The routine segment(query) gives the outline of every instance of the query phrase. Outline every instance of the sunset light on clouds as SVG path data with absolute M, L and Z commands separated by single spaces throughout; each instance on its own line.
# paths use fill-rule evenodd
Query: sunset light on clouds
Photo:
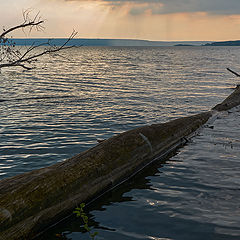
M 43 18 L 47 20 L 45 26 L 45 32 L 31 33 L 31 37 L 66 37 L 74 28 L 78 33 L 78 38 L 122 38 L 135 39 L 160 40 L 165 40 L 169 41 L 174 40 L 234 40 L 240 38 L 240 0 L 231 0 L 227 1 L 223 0 L 128 0 L 15 0 L 1 1 L 0 7 L 1 21 L 3 26 L 9 26 L 21 22 L 21 10 L 31 8 L 36 12 L 40 11 Z M 28 37 L 23 32 L 19 31 L 16 37 Z

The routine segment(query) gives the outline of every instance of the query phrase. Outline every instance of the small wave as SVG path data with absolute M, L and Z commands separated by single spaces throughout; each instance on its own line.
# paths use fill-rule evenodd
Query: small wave
M 0 102 L 13 101 L 19 101 L 32 100 L 36 100 L 51 99 L 67 98 L 76 98 L 76 96 L 41 96 L 37 97 L 29 97 L 23 98 L 7 99 L 0 99 Z

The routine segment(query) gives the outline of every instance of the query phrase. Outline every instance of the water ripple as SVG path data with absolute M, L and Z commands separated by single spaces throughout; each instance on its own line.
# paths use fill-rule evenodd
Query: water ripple
M 232 88 L 238 81 L 224 69 L 229 66 L 236 69 L 240 68 L 239 55 L 240 48 L 223 47 L 219 48 L 195 47 L 184 48 L 180 47 L 164 48 L 84 48 L 72 49 L 65 53 L 67 58 L 54 60 L 46 56 L 39 61 L 39 67 L 32 71 L 5 70 L 0 76 L 0 135 L 0 178 L 4 178 L 62 161 L 97 144 L 97 139 L 105 139 L 119 133 L 139 126 L 167 121 L 175 118 L 197 113 L 209 109 L 221 101 L 232 92 Z M 145 176 L 132 181 L 116 192 L 98 208 L 97 205 L 91 212 L 90 222 L 99 229 L 99 239 L 187 239 L 239 239 L 239 214 L 240 210 L 239 199 L 239 165 L 240 147 L 238 119 L 239 119 L 239 110 L 218 118 L 213 129 L 207 128 L 175 156 L 162 168 L 152 168 Z M 86 235 L 79 233 L 79 222 L 72 228 L 67 225 L 62 226 L 57 232 L 66 230 L 66 236 L 72 239 L 86 239 Z M 52 239 L 49 232 L 45 239 Z

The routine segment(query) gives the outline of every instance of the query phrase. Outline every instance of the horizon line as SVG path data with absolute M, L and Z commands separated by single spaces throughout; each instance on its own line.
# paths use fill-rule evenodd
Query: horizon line
M 157 42 L 207 42 L 224 41 L 238 41 L 236 40 L 152 40 L 146 39 L 128 38 L 92 38 L 83 37 L 79 38 L 74 38 L 70 40 L 79 40 L 83 39 L 96 40 L 121 40 L 138 41 Z M 68 39 L 68 37 L 33 37 L 14 37 L 10 39 L 51 39 Z

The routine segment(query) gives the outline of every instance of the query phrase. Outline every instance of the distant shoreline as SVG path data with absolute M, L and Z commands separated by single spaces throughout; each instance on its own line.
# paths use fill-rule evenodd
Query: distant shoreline
M 235 40 L 233 41 L 228 41 L 214 42 L 205 44 L 204 46 L 240 46 L 240 40 Z
M 194 46 L 200 46 L 204 44 L 211 43 L 210 41 L 156 41 L 128 39 L 95 39 L 79 38 L 75 38 L 77 39 L 73 39 L 66 45 L 85 46 L 116 46 L 123 47 L 125 46 L 134 47 L 143 46 L 141 47 L 148 46 L 174 46 L 178 45 L 185 46 L 189 45 Z M 50 40 L 47 38 L 15 38 L 13 39 L 12 39 L 15 44 L 20 46 L 23 45 L 37 45 L 46 43 Z M 54 38 L 56 39 L 51 39 L 51 44 L 58 46 L 62 45 L 67 39 L 65 38 Z
M 99 39 L 78 38 L 70 40 L 67 44 L 69 46 L 110 46 L 115 47 L 113 46 L 120 47 L 153 47 L 176 46 L 180 47 L 195 46 L 240 46 L 240 40 L 226 41 L 212 42 L 214 41 L 152 41 L 148 40 L 126 39 Z M 10 40 L 12 40 L 16 46 L 42 45 L 47 44 L 49 40 L 48 38 L 14 38 Z M 50 39 L 51 45 L 60 46 L 66 42 L 67 38 L 57 38 L 53 39 Z

